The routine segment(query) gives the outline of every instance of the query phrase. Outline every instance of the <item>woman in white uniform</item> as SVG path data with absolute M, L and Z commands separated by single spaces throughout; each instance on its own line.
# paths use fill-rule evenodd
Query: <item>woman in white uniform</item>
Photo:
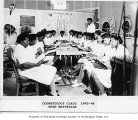
M 57 70 L 56 68 L 50 65 L 46 65 L 42 63 L 44 62 L 36 63 L 34 63 L 30 62 L 30 58 L 28 52 L 26 48 L 28 46 L 29 42 L 28 40 L 29 40 L 27 35 L 25 34 L 20 34 L 17 39 L 17 42 L 18 44 L 14 50 L 13 57 L 13 58 L 19 67 L 21 69 L 18 69 L 19 73 L 19 74 L 23 76 L 34 80 L 39 82 L 43 84 L 50 85 L 51 89 L 51 94 L 55 96 L 57 95 L 55 87 L 55 81 L 54 77 Z
M 4 36 L 3 34 L 4 40 L 4 44 L 13 45 L 17 44 L 16 43 L 17 35 L 16 30 L 14 26 L 9 24 L 6 24 L 4 27 Z
M 110 63 L 110 59 L 104 63 L 107 67 L 109 69 L 100 69 L 93 67 L 92 73 L 91 73 L 98 88 L 102 95 L 106 94 L 105 93 L 105 88 L 111 88 L 112 84 L 111 86 L 111 67 L 109 63 Z M 111 46 L 112 48 L 110 54 L 110 58 L 115 57 L 121 59 L 125 58 L 124 57 L 124 45 L 123 47 L 122 42 L 123 42 L 120 36 L 116 36 L 118 35 L 114 33 L 114 34 L 111 35 Z M 129 53 L 127 49 L 125 47 L 126 54 L 126 58 L 129 58 Z

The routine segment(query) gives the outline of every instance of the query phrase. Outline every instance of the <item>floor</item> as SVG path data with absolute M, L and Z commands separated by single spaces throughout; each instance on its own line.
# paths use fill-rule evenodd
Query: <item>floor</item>
M 57 85 L 59 92 L 60 96 L 87 96 L 85 97 L 90 96 L 95 96 L 92 94 L 87 94 L 83 91 L 87 88 L 84 84 L 82 86 L 75 88 L 74 88 L 70 85 L 65 86 L 63 82 L 63 80 L 60 80 L 58 85 Z M 6 96 L 16 96 L 16 81 L 14 73 L 13 73 L 11 78 L 8 78 L 4 79 L 3 84 L 3 95 Z M 67 85 L 69 83 L 67 79 L 66 81 Z

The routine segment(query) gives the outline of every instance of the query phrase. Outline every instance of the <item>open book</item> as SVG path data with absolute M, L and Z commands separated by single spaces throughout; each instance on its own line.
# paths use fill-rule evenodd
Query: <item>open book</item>
M 53 50 L 49 50 L 44 53 L 45 56 L 50 53 L 56 52 L 56 49 L 51 49 Z
M 95 61 L 98 65 L 99 64 L 102 68 L 107 69 L 107 67 L 100 59 L 96 58 Z
M 43 53 L 37 57 L 36 62 L 38 63 L 45 59 L 46 55 L 45 57 L 45 53 L 44 55 Z
M 50 50 L 44 53 L 43 53 L 37 57 L 36 62 L 38 63 L 45 59 L 46 58 L 46 54 L 47 56 L 48 54 L 56 51 L 56 49 L 52 49 L 54 50 Z

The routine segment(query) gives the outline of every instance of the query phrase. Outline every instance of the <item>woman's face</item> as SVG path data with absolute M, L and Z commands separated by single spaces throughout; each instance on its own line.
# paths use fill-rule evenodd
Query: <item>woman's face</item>
M 68 33 L 71 35 L 73 35 L 73 32 Z
M 26 48 L 29 44 L 29 38 L 27 36 L 24 41 L 21 42 L 22 46 L 24 46 Z
M 36 40 L 32 40 L 34 41 L 29 41 L 29 45 L 32 46 L 36 44 Z
M 79 33 L 78 38 L 82 38 L 82 34 L 80 34 Z
M 110 38 L 104 38 L 104 44 L 109 45 L 110 43 Z
M 112 48 L 116 48 L 118 43 L 118 41 L 113 38 L 111 38 L 111 46 Z
M 97 42 L 102 42 L 102 40 L 103 40 L 101 36 L 97 36 Z
M 43 39 L 46 37 L 44 36 L 40 36 L 42 37 L 38 37 L 38 41 L 40 42 L 44 40 Z
M 52 34 L 50 32 L 48 35 L 47 33 L 47 38 L 51 38 L 52 36 Z
M 86 41 L 86 35 L 83 35 L 83 37 Z

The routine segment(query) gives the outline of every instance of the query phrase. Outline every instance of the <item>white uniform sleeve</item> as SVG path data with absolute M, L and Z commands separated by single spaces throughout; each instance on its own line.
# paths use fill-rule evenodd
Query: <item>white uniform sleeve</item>
M 14 54 L 15 58 L 18 60 L 20 64 L 22 64 L 28 62 L 28 56 L 27 58 L 26 50 L 21 48 L 22 47 L 17 47 L 16 49 L 15 47 Z

